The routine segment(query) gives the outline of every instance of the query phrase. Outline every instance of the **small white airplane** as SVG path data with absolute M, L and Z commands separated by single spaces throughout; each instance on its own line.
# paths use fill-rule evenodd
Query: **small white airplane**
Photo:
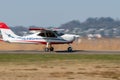
M 71 35 L 66 35 L 60 36 L 58 35 L 54 32 L 50 30 L 47 30 L 43 29 L 39 32 L 29 35 L 23 36 L 19 36 L 15 34 L 14 33 L 4 22 L 0 22 L 0 32 L 2 36 L 2 40 L 6 42 L 15 43 L 24 43 L 28 44 L 26 43 L 30 44 L 28 43 L 33 44 L 40 44 L 38 43 L 43 44 L 47 45 L 46 46 L 44 50 L 44 51 L 48 52 L 49 51 L 54 51 L 54 48 L 51 46 L 54 44 L 68 44 L 69 46 L 67 50 L 68 52 L 72 52 L 72 50 L 71 43 L 75 40 L 75 36 Z

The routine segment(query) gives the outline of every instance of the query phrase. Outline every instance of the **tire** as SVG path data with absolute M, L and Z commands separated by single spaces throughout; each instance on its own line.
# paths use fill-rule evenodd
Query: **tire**
M 50 47 L 50 51 L 54 51 L 54 48 L 52 47 Z
M 68 47 L 68 52 L 72 52 L 72 50 L 73 52 L 72 47 Z
M 49 48 L 45 48 L 44 50 L 45 52 L 49 52 Z

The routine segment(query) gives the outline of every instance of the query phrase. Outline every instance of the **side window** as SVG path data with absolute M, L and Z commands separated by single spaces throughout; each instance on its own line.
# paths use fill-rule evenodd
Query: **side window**
M 40 36 L 45 37 L 45 33 L 39 33 L 38 36 Z
M 45 30 L 47 31 L 42 31 L 42 32 L 38 34 L 38 36 L 47 37 L 57 37 L 54 32 L 50 31 L 49 31 Z
M 51 31 L 47 31 L 46 33 L 47 37 L 56 37 L 56 35 Z

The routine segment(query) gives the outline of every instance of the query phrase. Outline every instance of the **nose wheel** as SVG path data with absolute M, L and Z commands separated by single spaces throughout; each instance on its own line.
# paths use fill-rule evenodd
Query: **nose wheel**
M 72 52 L 73 51 L 71 45 L 72 44 L 68 44 L 69 46 L 67 50 L 69 51 L 67 52 Z

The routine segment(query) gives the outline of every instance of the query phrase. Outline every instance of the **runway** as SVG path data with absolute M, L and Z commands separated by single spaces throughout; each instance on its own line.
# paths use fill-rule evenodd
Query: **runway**
M 73 52 L 61 51 L 47 52 L 35 50 L 5 50 L 7 51 L 3 50 L 3 52 L 1 49 L 0 54 L 120 54 L 120 51 L 102 51 L 88 50 L 74 50 Z

